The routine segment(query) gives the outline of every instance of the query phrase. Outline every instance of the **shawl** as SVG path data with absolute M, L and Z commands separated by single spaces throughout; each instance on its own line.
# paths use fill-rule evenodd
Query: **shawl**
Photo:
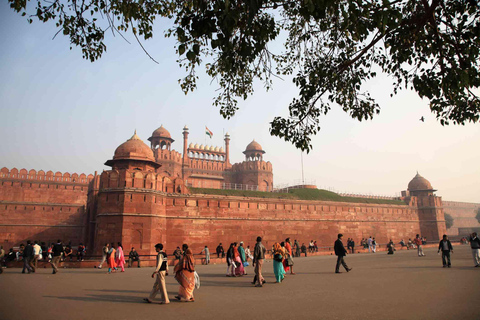
M 180 260 L 176 266 L 175 265 L 174 272 L 176 273 L 181 271 L 184 270 L 188 271 L 193 272 L 195 271 L 194 264 L 194 259 L 192 250 L 190 249 L 191 248 L 187 249 L 184 255 Z
M 125 263 L 125 260 L 123 250 L 121 246 L 118 246 L 116 253 L 116 261 Z
M 245 251 L 243 247 L 244 246 L 240 246 L 238 249 L 239 255 L 240 253 L 240 257 L 243 263 L 244 262 L 246 261 L 246 256 Z
M 276 254 L 277 254 L 277 253 L 282 255 L 283 257 L 285 254 L 284 250 L 279 243 L 275 243 L 273 249 L 273 253 Z

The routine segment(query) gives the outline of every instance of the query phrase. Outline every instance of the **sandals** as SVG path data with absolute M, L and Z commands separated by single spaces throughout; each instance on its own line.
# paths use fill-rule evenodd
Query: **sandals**
M 152 301 L 147 298 L 144 298 L 143 301 L 145 301 L 147 303 L 152 303 Z

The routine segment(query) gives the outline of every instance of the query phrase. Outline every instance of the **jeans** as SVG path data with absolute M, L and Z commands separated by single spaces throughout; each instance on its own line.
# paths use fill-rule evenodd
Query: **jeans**
M 450 251 L 443 251 L 442 249 L 442 258 L 443 266 L 446 266 L 447 264 L 447 260 L 448 262 L 448 266 L 451 266 L 450 253 Z
M 472 248 L 472 255 L 474 262 L 475 266 L 480 266 L 480 249 L 476 249 Z

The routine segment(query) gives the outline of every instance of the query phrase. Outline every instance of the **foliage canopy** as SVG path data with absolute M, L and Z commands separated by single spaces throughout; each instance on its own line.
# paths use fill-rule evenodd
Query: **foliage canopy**
M 79 46 L 85 59 L 96 61 L 106 51 L 105 32 L 110 30 L 115 33 L 133 32 L 136 40 L 153 38 L 153 25 L 157 17 L 172 19 L 173 25 L 165 34 L 176 39 L 180 65 L 186 68 L 186 76 L 179 82 L 185 93 L 195 89 L 197 78 L 196 69 L 207 56 L 206 73 L 219 83 L 219 94 L 213 101 L 225 118 L 233 116 L 238 108 L 237 98 L 245 99 L 252 94 L 254 81 L 260 79 L 269 90 L 274 76 L 293 75 L 293 82 L 298 88 L 298 95 L 289 104 L 289 117 L 276 116 L 271 123 L 270 133 L 293 143 L 296 147 L 307 151 L 311 149 L 311 137 L 320 130 L 319 117 L 327 114 L 333 105 L 338 105 L 353 118 L 360 120 L 370 119 L 381 110 L 372 95 L 361 87 L 380 72 L 388 74 L 394 81 L 392 95 L 405 88 L 414 90 L 421 97 L 429 100 L 430 108 L 442 125 L 478 122 L 480 113 L 480 99 L 472 90 L 480 86 L 480 2 L 473 0 L 303 0 L 298 1 L 284 0 L 171 0 L 37 0 L 8 0 L 12 9 L 28 18 L 30 23 L 37 19 L 43 22 L 53 21 L 62 33 L 70 38 L 71 45 Z M 286 36 L 283 52 L 272 52 L 268 46 L 273 40 Z
M 446 213 L 444 215 L 445 218 L 446 228 L 449 229 L 453 226 L 454 222 L 454 219 L 450 214 Z

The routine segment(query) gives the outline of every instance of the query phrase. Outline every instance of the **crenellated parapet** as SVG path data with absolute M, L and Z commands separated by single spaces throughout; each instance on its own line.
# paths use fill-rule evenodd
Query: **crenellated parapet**
M 174 150 L 162 149 L 155 149 L 154 151 L 155 157 L 157 162 L 161 163 L 163 161 L 172 161 L 177 163 L 180 164 L 182 163 L 182 154 Z
M 100 176 L 99 187 L 100 192 L 106 189 L 113 189 L 117 190 L 122 189 L 138 189 L 156 191 L 168 193 L 183 193 L 187 192 L 182 179 L 170 177 L 164 175 L 160 173 L 149 172 L 145 172 L 134 170 L 125 170 L 117 170 L 103 171 Z
M 232 171 L 236 172 L 247 171 L 273 171 L 272 165 L 270 162 L 260 161 L 243 161 L 245 162 L 237 163 L 232 165 Z
M 87 184 L 95 177 L 92 174 L 86 175 L 84 173 L 80 174 L 75 173 L 71 174 L 69 173 L 65 173 L 49 171 L 46 172 L 42 170 L 38 171 L 32 169 L 28 171 L 25 169 L 18 170 L 16 167 L 10 170 L 5 167 L 0 170 L 0 179 L 6 179 L 23 180 L 36 181 L 59 182 Z

